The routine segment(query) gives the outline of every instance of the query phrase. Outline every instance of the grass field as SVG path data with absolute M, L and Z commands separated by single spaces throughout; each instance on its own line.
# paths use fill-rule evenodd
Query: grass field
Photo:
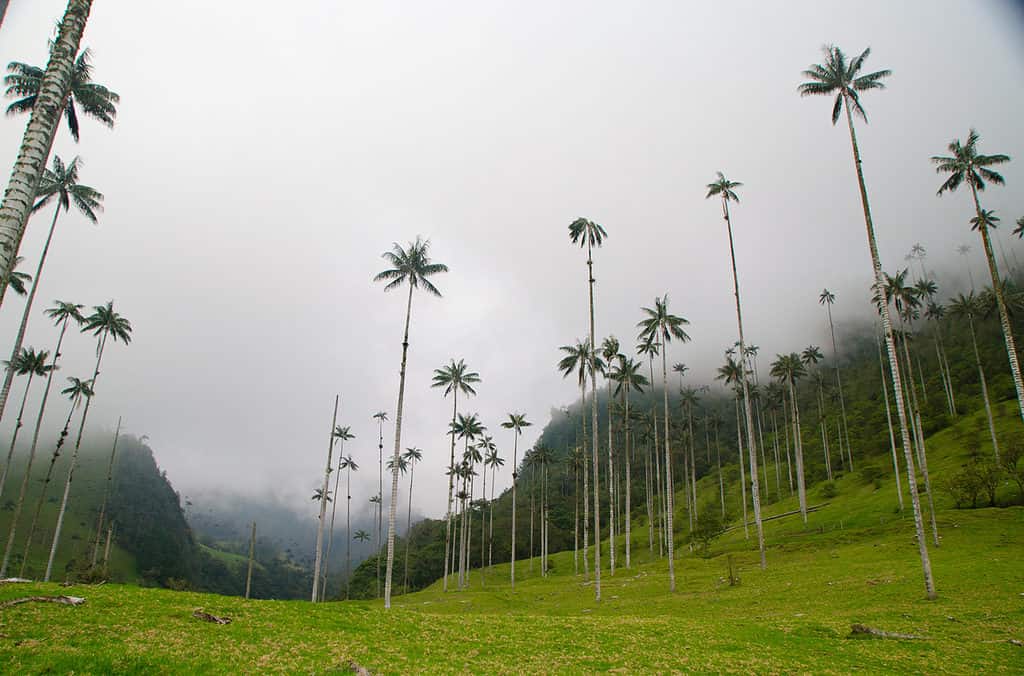
M 845 673 L 849 672 L 1024 673 L 1024 647 L 1010 642 L 1024 640 L 1024 508 L 956 510 L 938 493 L 940 548 L 930 547 L 939 599 L 926 601 L 910 516 L 899 516 L 891 478 L 877 487 L 853 472 L 836 480 L 837 495 L 825 499 L 822 485 L 809 488 L 809 502 L 829 504 L 811 515 L 806 528 L 797 516 L 766 522 L 769 569 L 759 570 L 756 551 L 738 528 L 714 543 L 709 559 L 678 548 L 676 594 L 668 593 L 667 563 L 649 552 L 645 525 L 635 525 L 632 569 L 624 570 L 621 545 L 617 572 L 602 571 L 603 601 L 595 603 L 592 582 L 573 572 L 573 552 L 555 553 L 548 578 L 539 577 L 539 563 L 518 562 L 516 589 L 509 588 L 507 563 L 487 571 L 486 587 L 480 570 L 472 570 L 469 591 L 442 593 L 438 583 L 424 591 L 397 598 L 389 612 L 378 602 L 245 601 L 238 598 L 119 585 L 60 587 L 56 585 L 14 584 L 0 585 L 0 600 L 36 594 L 72 594 L 88 599 L 82 607 L 30 603 L 0 610 L 0 670 L 6 673 L 117 673 L 345 672 L 353 662 L 377 673 L 498 673 L 628 671 L 651 673 L 673 671 Z M 971 416 L 928 440 L 933 475 L 951 472 L 968 457 L 962 439 L 977 423 Z M 922 637 L 915 640 L 850 638 L 852 623 Z M 234 620 L 225 627 L 200 621 L 191 616 L 196 608 Z M 774 515 L 796 508 L 795 499 L 787 496 L 765 510 Z M 715 477 L 701 481 L 703 498 L 718 495 Z M 727 584 L 729 557 L 742 580 L 737 587 Z M 1019 424 L 1007 413 L 1000 425 Z

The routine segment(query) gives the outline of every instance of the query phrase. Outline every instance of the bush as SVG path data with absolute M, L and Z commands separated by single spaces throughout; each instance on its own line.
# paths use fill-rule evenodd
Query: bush
M 692 532 L 688 536 L 688 542 L 695 545 L 698 552 L 703 556 L 707 556 L 712 542 L 724 533 L 724 525 L 721 520 L 719 511 L 712 505 L 706 505 Z
M 822 493 L 823 497 L 828 499 L 835 498 L 838 494 L 838 490 L 834 482 L 830 482 L 825 483 L 822 487 Z
M 884 471 L 877 465 L 869 464 L 860 468 L 859 473 L 862 480 L 865 484 L 869 484 L 874 483 L 878 488 L 884 475 Z

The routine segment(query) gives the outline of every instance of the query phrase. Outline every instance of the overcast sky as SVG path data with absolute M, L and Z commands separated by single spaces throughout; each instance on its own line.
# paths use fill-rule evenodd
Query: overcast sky
M 733 214 L 748 339 L 767 356 L 825 342 L 825 317 L 816 297 L 825 285 L 837 294 L 837 321 L 866 314 L 870 266 L 846 128 L 830 124 L 831 99 L 798 97 L 802 69 L 821 60 L 821 45 L 832 41 L 851 55 L 872 47 L 865 70 L 893 69 L 888 90 L 863 96 L 871 124 L 857 128 L 884 266 L 894 271 L 915 241 L 929 249 L 929 267 L 952 270 L 961 264 L 954 247 L 969 242 L 976 278 L 984 272 L 967 193 L 935 197 L 940 180 L 927 160 L 974 125 L 982 133 L 981 152 L 1010 154 L 1006 184 L 982 195 L 1008 226 L 1024 213 L 1024 47 L 1022 15 L 1007 3 L 954 1 L 850 2 L 370 2 L 233 0 L 164 2 L 96 1 L 83 43 L 94 50 L 95 78 L 122 95 L 116 130 L 84 119 L 78 146 L 62 126 L 53 150 L 66 160 L 82 155 L 81 181 L 105 193 L 107 209 L 95 228 L 75 213 L 60 221 L 26 344 L 51 349 L 57 333 L 40 311 L 56 298 L 94 305 L 111 299 L 136 328 L 131 346 L 109 345 L 91 419 L 98 429 L 124 416 L 128 431 L 145 435 L 178 491 L 269 491 L 303 506 L 322 473 L 334 393 L 342 394 L 340 420 L 358 435 L 346 448 L 362 466 L 354 494 L 363 501 L 376 490 L 376 410 L 395 411 L 405 296 L 371 282 L 392 242 L 429 236 L 434 257 L 452 270 L 435 279 L 445 298 L 414 297 L 402 446 L 424 448 L 426 460 L 417 472 L 416 504 L 427 514 L 443 514 L 450 401 L 428 386 L 433 368 L 463 357 L 483 380 L 467 410 L 480 412 L 505 457 L 512 457 L 512 435 L 498 426 L 510 410 L 523 411 L 533 423 L 519 450 L 532 444 L 554 407 L 575 399 L 575 384 L 556 373 L 557 347 L 587 332 L 585 254 L 568 243 L 567 224 L 580 215 L 604 224 L 610 237 L 595 255 L 598 335 L 615 334 L 631 347 L 641 307 L 668 292 L 671 310 L 689 319 L 692 344 L 672 347 L 668 359 L 690 364 L 693 382 L 706 382 L 735 336 L 728 245 L 718 202 L 703 197 L 717 169 L 744 184 Z M 13 0 L 0 33 L 0 60 L 41 64 L 64 0 Z M 78 337 L 68 343 L 63 375 L 89 376 L 95 343 Z M 0 119 L 0 159 L 12 164 L 26 118 Z M 20 253 L 34 262 L 45 235 L 48 213 L 31 222 Z M 8 300 L 0 313 L 0 335 L 13 336 L 22 304 Z M 54 435 L 61 407 L 54 407 L 48 425 Z M 510 482 L 510 461 L 498 486 Z

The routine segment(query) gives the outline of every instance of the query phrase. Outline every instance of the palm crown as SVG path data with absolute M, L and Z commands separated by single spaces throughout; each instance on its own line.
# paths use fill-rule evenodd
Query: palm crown
M 977 153 L 977 146 L 980 136 L 972 127 L 964 144 L 955 139 L 947 145 L 951 156 L 934 156 L 930 159 L 936 164 L 936 173 L 949 175 L 936 193 L 940 195 L 947 191 L 953 192 L 965 181 L 977 191 L 984 191 L 987 181 L 999 185 L 1005 182 L 1002 176 L 988 167 L 1009 162 L 1010 158 L 1004 154 L 984 155 Z
M 687 343 L 691 339 L 682 327 L 689 324 L 688 320 L 678 316 L 673 315 L 668 312 L 668 294 L 661 298 L 655 298 L 655 308 L 641 308 L 647 317 L 637 324 L 641 331 L 640 338 L 642 339 L 648 336 L 659 337 L 666 343 L 675 338 Z
M 859 92 L 875 89 L 884 89 L 882 79 L 892 74 L 891 70 L 882 70 L 863 75 L 859 75 L 864 62 L 870 53 L 870 48 L 851 60 L 837 47 L 828 44 L 823 49 L 825 60 L 823 64 L 814 64 L 801 73 L 811 81 L 799 85 L 798 90 L 801 96 L 836 94 L 832 115 L 833 125 L 837 122 L 845 99 L 848 108 L 859 115 L 866 122 L 867 118 L 859 98 Z
M 385 292 L 399 287 L 404 283 L 409 284 L 411 288 L 422 288 L 429 293 L 440 298 L 441 293 L 427 278 L 435 274 L 448 271 L 447 265 L 432 262 L 429 253 L 430 240 L 423 240 L 418 235 L 415 241 L 409 243 L 407 250 L 395 242 L 391 251 L 386 252 L 381 256 L 393 267 L 379 273 L 374 277 L 374 281 L 386 281 Z
M 603 226 L 587 219 L 583 218 L 577 218 L 568 226 L 571 242 L 578 243 L 581 247 L 586 246 L 589 248 L 601 246 L 607 234 Z
M 566 345 L 559 348 L 565 355 L 558 363 L 559 370 L 563 373 L 563 377 L 567 377 L 576 369 L 578 376 L 578 382 L 581 387 L 585 384 L 588 370 L 593 374 L 593 370 L 601 371 L 604 367 L 603 361 L 591 351 L 589 339 L 577 339 L 575 345 Z M 589 368 L 591 360 L 593 364 L 593 369 Z
M 105 306 L 94 306 L 94 313 L 86 318 L 83 332 L 92 331 L 95 336 L 103 334 L 110 335 L 115 341 L 119 340 L 126 344 L 130 342 L 132 329 L 131 323 L 113 309 L 113 301 L 109 301 Z
M 52 162 L 53 168 L 45 170 L 36 194 L 38 200 L 31 211 L 37 211 L 45 206 L 56 197 L 58 201 L 58 210 L 69 211 L 72 202 L 80 212 L 93 223 L 97 222 L 97 212 L 102 210 L 103 195 L 94 189 L 78 183 L 78 174 L 81 164 L 79 157 L 75 157 L 69 164 L 65 165 L 59 156 L 55 155 Z
M 87 47 L 79 53 L 72 70 L 70 88 L 64 113 L 68 127 L 75 141 L 79 141 L 79 126 L 76 105 L 81 108 L 82 113 L 99 121 L 108 127 L 113 127 L 117 112 L 116 107 L 120 100 L 118 94 L 97 83 L 92 82 L 91 52 Z M 34 106 L 41 88 L 45 69 L 19 62 L 13 62 L 8 65 L 8 74 L 4 79 L 7 97 L 22 97 L 7 106 L 7 114 L 12 115 L 31 111 Z
M 771 375 L 779 380 L 791 383 L 795 383 L 798 379 L 806 375 L 806 371 L 798 353 L 791 353 L 787 355 L 777 355 L 777 360 L 771 364 Z
M 615 390 L 616 395 L 620 394 L 624 388 L 627 393 L 633 389 L 639 393 L 643 393 L 643 388 L 649 384 L 648 379 L 639 371 L 642 367 L 641 363 L 630 358 L 620 358 L 617 365 L 612 371 L 610 376 L 617 384 Z
M 92 380 L 84 380 L 74 377 L 69 377 L 68 380 L 71 384 L 60 392 L 74 401 L 83 397 L 87 398 L 93 395 Z
M 819 304 L 826 305 L 830 305 L 834 303 L 836 298 L 835 295 L 826 288 L 822 292 L 819 296 Z
M 736 194 L 734 189 L 743 186 L 741 182 L 729 181 L 720 170 L 717 174 L 717 178 L 714 182 L 707 184 L 708 192 L 705 199 L 715 196 L 721 196 L 724 201 L 740 202 Z
M 47 350 L 37 351 L 33 348 L 22 348 L 20 352 L 10 361 L 5 361 L 4 365 L 12 369 L 18 375 L 26 375 L 31 374 L 35 376 L 42 376 L 49 372 L 52 368 L 46 362 L 49 355 Z
M 343 441 L 348 440 L 355 438 L 355 435 L 351 432 L 351 428 L 348 426 L 336 426 L 334 431 L 332 435 L 334 439 L 339 439 Z
M 973 217 L 969 220 L 972 226 L 972 230 L 978 230 L 982 228 L 988 229 L 989 228 L 996 228 L 1001 219 L 997 216 L 996 216 L 994 211 L 982 209 Z
M 444 397 L 455 390 L 468 395 L 475 395 L 476 393 L 472 385 L 480 382 L 480 378 L 478 373 L 470 371 L 462 358 L 457 363 L 453 358 L 449 365 L 434 370 L 431 387 L 444 387 Z
M 54 320 L 54 323 L 59 325 L 61 322 L 74 320 L 79 325 L 85 321 L 85 317 L 81 313 L 83 305 L 60 301 L 55 301 L 54 307 L 45 310 L 45 314 L 49 317 Z
M 522 435 L 522 428 L 530 426 L 533 424 L 526 420 L 525 414 L 521 413 L 509 413 L 508 420 L 501 423 L 501 426 L 506 429 L 513 429 L 517 435 Z
M 26 295 L 26 284 L 30 283 L 32 279 L 31 275 L 21 272 L 15 270 L 25 259 L 18 255 L 14 260 L 10 274 L 0 275 L 0 286 L 4 285 L 8 288 L 12 289 L 16 294 L 22 296 Z

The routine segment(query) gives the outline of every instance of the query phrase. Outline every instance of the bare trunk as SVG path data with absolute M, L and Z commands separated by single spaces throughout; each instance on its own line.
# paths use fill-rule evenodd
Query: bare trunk
M 835 374 L 841 409 L 843 438 L 845 439 L 847 458 L 849 462 L 849 471 L 853 471 L 852 449 L 849 438 L 848 422 L 845 405 L 845 398 L 841 379 L 840 356 L 838 352 L 837 344 L 831 310 L 831 304 L 827 304 L 827 311 L 829 322 L 831 339 L 833 348 L 833 357 L 835 361 Z M 840 447 L 840 455 L 842 458 L 842 444 Z
M 338 489 L 340 485 L 341 467 L 341 461 L 344 457 L 344 440 L 340 440 L 339 455 L 339 461 L 335 476 L 335 484 L 333 493 L 332 508 L 330 523 L 328 530 L 328 542 L 323 567 L 321 591 L 320 598 L 323 599 L 327 598 L 326 591 L 329 574 L 330 559 L 333 548 L 333 541 L 335 526 L 337 502 L 339 497 Z
M 245 593 L 245 599 L 249 600 L 250 596 L 255 551 L 256 529 L 256 522 L 253 520 L 249 551 L 247 571 Z M 109 549 L 109 536 L 108 538 L 108 551 Z
M 28 459 L 20 489 L 18 500 L 11 520 L 9 533 L 2 564 L 0 568 L 0 578 L 6 577 L 11 554 L 13 550 L 13 545 L 16 535 L 16 527 L 24 504 L 35 454 L 31 454 Z M 18 419 L 18 426 L 20 426 L 21 417 L 29 394 L 35 371 L 29 371 L 24 397 L 20 407 Z M 11 448 L 13 452 L 14 445 L 12 440 Z M 14 433 L 17 434 L 17 426 Z
M 590 355 L 589 372 L 591 383 L 591 398 L 592 444 L 594 519 L 594 547 L 595 601 L 601 601 L 601 583 L 600 540 L 601 536 L 599 494 L 599 436 L 598 419 L 596 371 L 595 357 L 596 353 L 594 311 L 594 300 L 593 296 L 594 288 L 593 266 L 590 243 L 588 239 L 588 277 L 589 283 Z
M 453 493 L 455 473 L 455 466 L 454 453 L 456 440 L 454 428 L 457 416 L 457 399 L 458 389 L 456 386 L 453 390 L 453 412 L 450 431 L 451 439 L 447 508 L 445 552 L 443 584 L 443 591 L 448 591 L 448 578 L 453 562 L 451 547 L 453 520 L 452 510 L 453 502 Z M 515 476 L 513 476 L 513 541 L 512 584 L 514 588 L 514 523 L 515 511 L 514 507 L 515 497 Z
M 997 465 L 999 464 L 999 450 L 995 427 L 987 387 L 986 379 L 977 345 L 974 325 L 973 316 L 969 316 L 969 322 L 970 332 L 972 340 L 972 345 L 978 370 L 985 411 Z
M 610 574 L 615 575 L 615 558 L 616 550 L 615 527 L 616 522 L 615 515 L 615 506 L 616 502 L 615 493 L 613 446 L 612 403 L 612 396 L 611 381 L 609 378 L 608 383 L 607 413 L 608 417 L 608 469 L 607 478 L 609 502 L 609 546 Z M 609 363 L 608 368 L 612 368 Z
M 116 455 L 116 451 L 121 425 L 121 417 L 119 417 L 112 446 L 112 450 L 108 466 L 108 471 L 99 517 L 94 550 L 91 564 L 94 568 L 97 565 L 106 515 L 106 509 L 113 477 L 113 471 Z
M 896 484 L 899 507 L 901 514 L 904 509 L 904 503 L 900 475 L 900 471 L 892 422 L 888 393 L 888 385 L 884 368 L 880 340 L 876 340 L 878 350 L 879 362 L 881 373 L 882 392 L 884 401 L 894 470 L 894 475 Z
M 403 589 L 404 594 L 409 592 L 409 560 L 411 540 L 411 507 L 413 486 L 415 462 L 415 458 L 410 458 L 410 481 L 407 514 L 406 545 L 404 566 Z
M 513 465 L 512 500 L 511 539 L 510 566 L 510 573 L 511 587 L 514 591 L 515 585 L 516 540 L 516 488 L 518 476 L 517 453 L 517 446 L 519 433 L 518 430 L 514 430 L 514 452 Z
M 739 401 L 739 396 L 736 397 L 736 415 L 737 431 L 738 453 L 738 463 L 740 471 L 741 498 L 742 504 L 744 535 L 746 539 L 749 539 L 749 533 L 747 511 L 746 482 L 746 478 L 743 459 L 743 453 L 744 449 L 743 442 L 742 424 L 740 416 Z
M 628 570 L 631 564 L 631 453 L 631 433 L 632 425 L 629 412 L 629 394 L 627 386 L 624 390 L 625 418 L 625 518 L 624 522 L 625 528 L 625 565 Z
M 339 396 L 336 395 L 329 436 L 329 448 L 321 490 L 315 558 L 313 576 L 313 584 L 311 596 L 311 601 L 315 603 L 320 599 L 319 590 L 323 548 L 323 540 L 328 492 L 334 442 L 334 431 L 336 426 Z

